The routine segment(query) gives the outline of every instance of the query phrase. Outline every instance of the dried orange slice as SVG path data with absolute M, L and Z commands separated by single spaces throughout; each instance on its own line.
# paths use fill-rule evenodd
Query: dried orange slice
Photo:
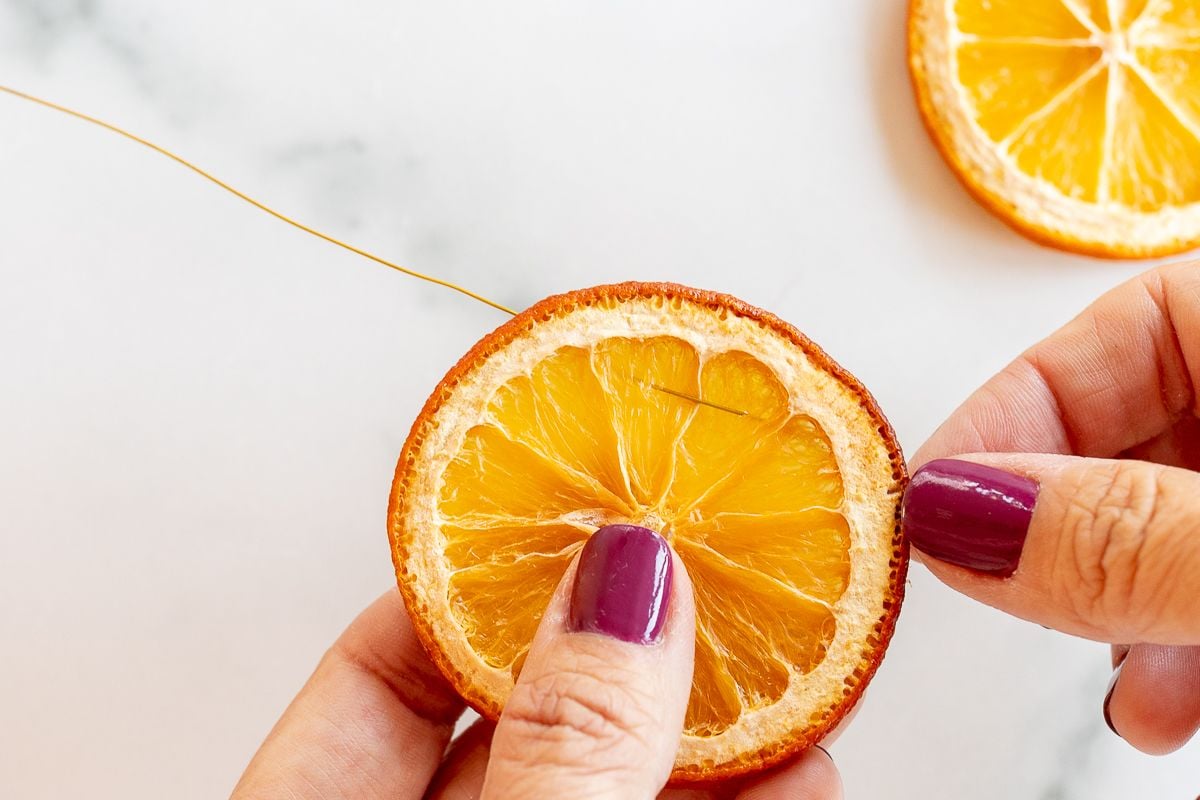
M 816 742 L 852 708 L 882 658 L 900 606 L 908 555 L 897 525 L 898 502 L 905 478 L 904 464 L 890 427 L 863 387 L 788 323 L 727 296 L 666 284 L 629 283 L 584 290 L 543 300 L 484 338 L 449 372 L 420 413 L 399 459 L 390 505 L 389 528 L 399 585 L 428 652 L 464 698 L 487 717 L 499 716 L 551 593 L 587 537 L 603 524 L 629 522 L 661 531 L 682 558 L 694 585 L 698 624 L 692 693 L 673 779 L 702 781 L 754 771 Z
M 909 62 L 921 112 L 938 149 L 974 196 L 1008 223 L 1036 240 L 1068 250 L 1113 257 L 1145 257 L 1179 252 L 1200 245 L 1200 0 L 913 0 L 909 13 Z

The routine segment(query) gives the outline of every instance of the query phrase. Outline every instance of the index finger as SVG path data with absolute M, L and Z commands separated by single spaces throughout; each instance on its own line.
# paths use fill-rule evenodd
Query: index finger
M 933 459 L 971 452 L 1043 452 L 1109 458 L 1155 438 L 1186 414 L 1198 412 L 1195 387 L 1200 376 L 1200 263 L 1163 266 L 1140 275 L 1102 296 L 1072 321 L 1024 353 L 967 399 L 917 452 L 911 463 L 912 470 Z
M 233 800 L 273 797 L 304 799 L 406 800 L 422 797 L 449 740 L 463 704 L 424 653 L 398 591 L 391 590 L 362 612 L 328 651 L 305 686 L 274 727 L 233 792 Z

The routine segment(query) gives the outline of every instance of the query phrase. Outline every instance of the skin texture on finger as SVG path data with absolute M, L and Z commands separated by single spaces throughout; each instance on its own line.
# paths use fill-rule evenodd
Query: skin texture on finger
M 830 755 L 820 747 L 814 747 L 804 753 L 795 761 L 782 768 L 754 781 L 736 795 L 737 800 L 842 800 L 844 795 L 840 775 Z
M 1184 470 L 1145 463 L 1033 454 L 971 454 L 961 458 L 1029 478 L 1040 485 L 1017 572 L 1003 580 L 927 557 L 922 562 L 946 584 L 982 602 L 1019 617 L 1077 636 L 1108 642 L 1150 642 L 1185 645 L 1200 644 L 1200 619 L 1196 597 L 1200 597 L 1200 475 Z
M 495 726 L 491 721 L 480 720 L 473 724 L 454 741 L 426 796 L 426 800 L 477 800 L 481 794 Z M 664 789 L 659 795 L 659 800 L 723 800 L 736 796 L 736 786 L 723 789 Z
M 658 800 L 790 800 L 840 800 L 843 796 L 840 776 L 828 752 L 814 747 L 785 764 L 757 777 L 732 781 L 705 788 L 665 788 L 658 796 Z M 477 800 L 480 796 L 494 725 L 486 720 L 480 720 L 464 731 L 451 747 L 429 790 L 425 800 Z
M 1160 267 L 1131 280 L 1106 294 L 1049 338 L 1035 345 L 969 397 L 917 452 L 909 464 L 914 471 L 929 460 L 977 452 L 1043 452 L 1110 458 L 1158 438 L 1198 410 L 1195 388 L 1200 382 L 1200 265 L 1189 263 Z
M 1184 417 L 1154 438 L 1121 452 L 1118 457 L 1153 462 L 1200 472 L 1200 419 L 1189 415 Z
M 1115 732 L 1138 749 L 1151 755 L 1163 755 L 1177 750 L 1189 741 L 1200 727 L 1200 647 L 1179 647 L 1152 645 L 1135 645 L 1129 650 L 1109 699 L 1108 714 Z
M 481 718 L 467 728 L 452 744 L 441 766 L 435 775 L 426 794 L 426 800 L 477 800 L 481 794 L 496 723 Z
M 425 656 L 398 592 L 393 589 L 377 600 L 356 619 L 329 650 L 254 757 L 231 796 L 236 800 L 283 798 L 290 800 L 350 800 L 404 800 L 421 797 L 443 754 L 463 704 Z
M 637 644 L 590 632 L 569 632 L 568 623 L 570 597 L 579 558 L 569 567 L 544 615 L 519 678 L 498 723 L 482 797 L 491 800 L 543 800 L 546 796 L 633 799 L 655 797 L 670 773 L 682 731 L 683 719 L 691 686 L 695 615 L 690 581 L 682 564 L 672 552 L 674 576 L 661 637 L 652 644 Z

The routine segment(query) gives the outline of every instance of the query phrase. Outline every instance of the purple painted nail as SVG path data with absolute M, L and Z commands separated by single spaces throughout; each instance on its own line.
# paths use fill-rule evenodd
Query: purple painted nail
M 1110 710 L 1110 704 L 1123 667 L 1123 662 L 1114 669 L 1108 685 L 1103 702 L 1103 717 L 1108 727 L 1115 735 L 1120 736 L 1112 720 Z
M 659 640 L 665 620 L 671 589 L 673 568 L 670 549 L 662 537 L 649 529 L 632 525 L 610 525 L 601 528 L 589 538 L 581 554 L 570 603 L 569 626 L 572 631 L 599 633 L 631 643 L 649 644 Z
M 903 507 L 904 530 L 911 543 L 924 553 L 950 563 L 1000 577 L 1010 577 L 1017 568 L 1037 497 L 1038 484 L 1030 479 L 994 468 L 960 460 L 944 459 L 929 462 L 913 475 L 905 496 Z

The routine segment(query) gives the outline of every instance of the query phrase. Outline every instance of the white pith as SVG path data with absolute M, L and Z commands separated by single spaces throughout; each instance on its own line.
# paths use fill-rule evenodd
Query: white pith
M 755 754 L 766 741 L 779 740 L 783 724 L 801 731 L 813 724 L 814 718 L 838 708 L 857 680 L 875 627 L 887 614 L 883 602 L 894 596 L 890 578 L 896 497 L 891 454 L 875 420 L 856 393 L 814 363 L 795 343 L 757 321 L 684 301 L 683 311 L 660 298 L 636 298 L 622 302 L 617 310 L 596 304 L 539 323 L 465 375 L 432 418 L 414 460 L 401 518 L 395 522 L 406 537 L 441 536 L 437 503 L 443 474 L 473 426 L 488 422 L 487 403 L 497 388 L 516 376 L 529 374 L 536 364 L 563 346 L 587 347 L 607 337 L 671 336 L 688 342 L 703 358 L 726 351 L 745 351 L 769 367 L 790 393 L 792 413 L 813 417 L 830 439 L 841 473 L 846 498 L 841 511 L 850 529 L 851 565 L 848 589 L 833 606 L 838 628 L 824 660 L 806 676 L 794 673 L 784 696 L 772 706 L 746 710 L 734 725 L 716 736 L 684 736 L 675 767 L 725 765 Z M 514 683 L 510 671 L 489 666 L 474 650 L 449 614 L 431 616 L 434 637 L 450 662 L 483 696 L 506 698 Z M 412 585 L 421 605 L 445 607 L 452 571 L 436 546 L 407 547 L 406 570 L 423 578 Z
M 1138 45 L 1164 44 L 1160 34 L 1147 24 L 1154 0 L 1126 30 L 1110 32 L 1101 31 L 1073 1 L 1060 0 L 1089 31 L 1087 39 L 1040 39 L 1036 37 L 1009 37 L 1012 41 L 1096 47 L 1102 52 L 1100 60 L 1033 115 L 1001 143 L 995 142 L 975 120 L 969 97 L 958 80 L 957 50 L 961 43 L 982 38 L 959 32 L 954 11 L 955 0 L 913 0 L 910 12 L 910 44 L 917 90 L 932 132 L 961 175 L 997 213 L 1012 220 L 1016 225 L 1071 248 L 1112 255 L 1149 255 L 1172 252 L 1191 246 L 1200 238 L 1200 202 L 1164 206 L 1155 211 L 1141 211 L 1112 201 L 1107 182 L 1113 144 L 1111 123 L 1121 81 L 1121 66 L 1135 73 L 1200 143 L 1200 122 L 1192 118 L 1133 56 Z M 1032 121 L 1043 116 L 1103 69 L 1109 72 L 1106 118 L 1098 199 L 1094 202 L 1070 197 L 1051 182 L 1022 171 L 1008 147 Z

